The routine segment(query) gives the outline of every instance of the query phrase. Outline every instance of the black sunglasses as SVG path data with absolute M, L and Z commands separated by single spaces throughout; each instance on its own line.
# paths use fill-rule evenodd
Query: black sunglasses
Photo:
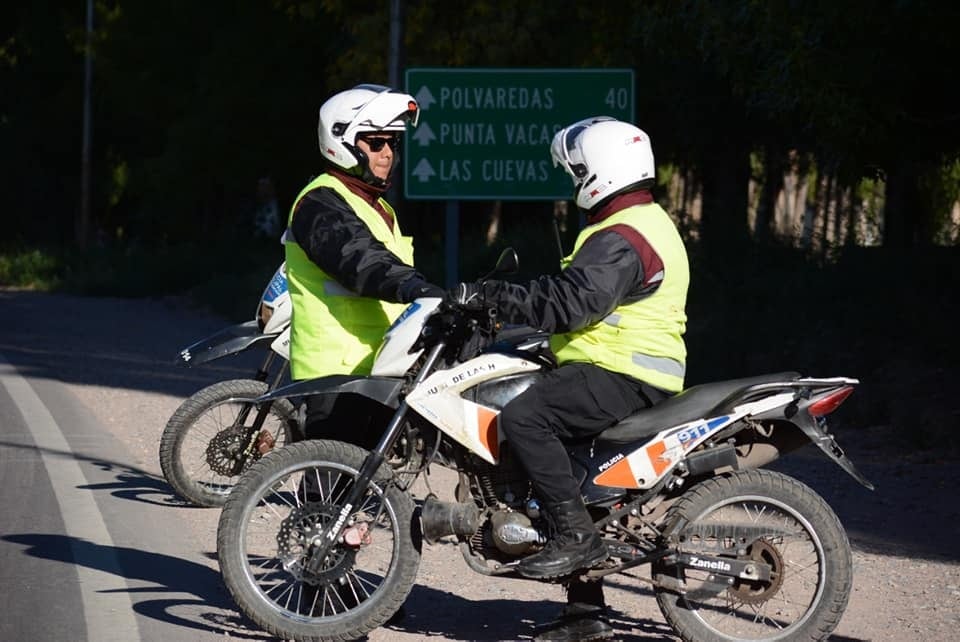
M 385 145 L 389 145 L 393 151 L 397 150 L 400 140 L 399 136 L 395 135 L 387 137 L 360 137 L 359 139 L 364 141 L 370 148 L 371 152 L 380 152 Z

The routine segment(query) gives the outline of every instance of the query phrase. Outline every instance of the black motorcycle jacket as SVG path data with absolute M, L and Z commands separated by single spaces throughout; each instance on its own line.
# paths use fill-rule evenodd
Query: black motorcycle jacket
M 658 288 L 663 276 L 663 263 L 651 245 L 639 234 L 630 230 L 611 228 L 592 235 L 583 245 L 567 268 L 558 274 L 541 276 L 525 285 L 512 284 L 504 281 L 488 281 L 483 288 L 483 295 L 498 306 L 501 319 L 507 323 L 526 324 L 554 334 L 575 331 L 600 321 L 622 304 L 628 304 L 650 295 Z M 632 205 L 651 201 L 648 192 L 633 192 L 617 196 L 589 219 L 595 224 L 610 215 Z
M 320 187 L 309 192 L 296 205 L 289 231 L 312 262 L 346 288 L 363 296 L 396 303 L 409 303 L 419 296 L 444 296 L 444 290 L 431 284 L 413 267 L 404 263 L 373 236 L 369 229 L 340 195 L 330 188 Z

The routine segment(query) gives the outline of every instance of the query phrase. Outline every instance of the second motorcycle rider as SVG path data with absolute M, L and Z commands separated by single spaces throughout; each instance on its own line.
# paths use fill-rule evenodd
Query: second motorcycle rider
M 588 440 L 632 413 L 648 408 L 683 389 L 686 352 L 684 340 L 689 267 L 684 243 L 672 220 L 653 199 L 654 159 L 649 136 L 633 125 L 603 116 L 574 123 L 556 134 L 551 145 L 552 158 L 573 178 L 575 203 L 588 217 L 588 226 L 581 231 L 559 274 L 542 276 L 523 286 L 500 281 L 461 284 L 452 294 L 465 301 L 476 295 L 497 306 L 502 320 L 539 328 L 552 334 L 550 343 L 560 365 L 505 406 L 498 421 L 507 441 L 525 467 L 545 505 L 552 527 L 551 538 L 541 551 L 520 561 L 519 573 L 534 578 L 563 578 L 606 559 L 607 552 L 582 499 L 561 439 Z M 558 621 L 539 633 L 538 640 L 594 640 L 614 635 L 606 616 L 601 582 L 583 582 L 575 577 L 567 583 L 567 605 Z

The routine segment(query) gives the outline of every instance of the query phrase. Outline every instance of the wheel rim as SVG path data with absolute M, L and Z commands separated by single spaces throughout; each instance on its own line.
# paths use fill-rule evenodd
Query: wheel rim
M 339 503 L 358 472 L 340 464 L 325 462 L 294 465 L 270 477 L 248 499 L 244 508 L 239 545 L 245 579 L 269 607 L 286 618 L 305 623 L 342 618 L 368 608 L 397 564 L 400 534 L 394 508 L 377 485 L 371 482 L 359 504 L 347 519 L 345 532 L 316 570 L 311 570 L 308 563 L 311 541 L 319 537 L 340 512 Z
M 723 638 L 734 640 L 775 640 L 788 638 L 801 628 L 822 599 L 827 571 L 823 545 L 815 530 L 806 518 L 788 505 L 768 497 L 746 496 L 726 499 L 706 508 L 683 532 L 709 531 L 712 525 L 749 525 L 755 534 L 757 526 L 770 532 L 750 542 L 733 536 L 705 538 L 696 536 L 682 537 L 680 549 L 687 553 L 726 557 L 764 563 L 770 567 L 770 580 L 762 582 L 749 582 L 688 568 L 683 571 L 687 591 L 681 601 L 707 628 Z M 728 526 L 731 536 L 736 530 Z

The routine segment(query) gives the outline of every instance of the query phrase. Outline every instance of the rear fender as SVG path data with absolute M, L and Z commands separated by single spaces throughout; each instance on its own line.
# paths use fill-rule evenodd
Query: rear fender
M 873 491 L 875 486 L 861 474 L 836 441 L 833 435 L 829 434 L 807 410 L 812 400 L 799 400 L 799 402 L 771 412 L 758 415 L 753 418 L 758 421 L 774 420 L 774 436 L 780 430 L 779 438 L 767 440 L 779 450 L 772 458 L 810 442 L 814 444 L 832 460 L 862 485 Z M 788 421 L 794 430 L 786 430 L 776 425 Z
M 360 376 L 356 375 L 332 375 L 313 379 L 296 381 L 266 394 L 254 400 L 257 404 L 278 399 L 296 397 L 306 397 L 316 395 L 337 395 L 349 393 L 360 395 L 390 408 L 397 408 L 404 381 L 400 378 Z

